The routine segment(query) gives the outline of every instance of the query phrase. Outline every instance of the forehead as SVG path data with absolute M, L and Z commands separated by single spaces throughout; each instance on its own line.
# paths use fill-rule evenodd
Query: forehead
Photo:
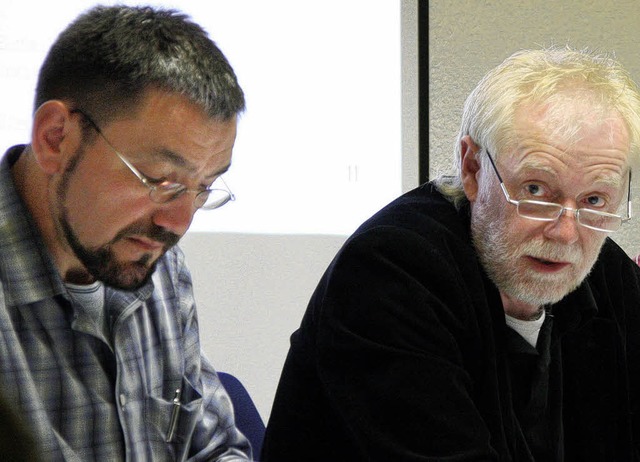
M 566 101 L 555 105 L 532 105 L 524 106 L 516 110 L 514 120 L 515 144 L 508 152 L 512 153 L 506 161 L 514 168 L 540 168 L 562 176 L 579 175 L 599 175 L 620 177 L 625 175 L 628 168 L 630 145 L 628 130 L 622 118 L 614 111 L 601 108 L 594 108 L 592 104 L 579 101 Z
M 545 103 L 533 103 L 523 104 L 514 110 L 514 129 L 517 136 L 537 136 L 544 140 L 554 144 L 569 146 L 588 138 L 598 138 L 598 141 L 615 143 L 619 141 L 629 144 L 629 131 L 625 121 L 618 111 L 595 101 L 591 97 L 580 94 L 571 94 Z
M 136 110 L 124 118 L 113 121 L 108 128 L 113 133 L 117 132 L 121 142 L 133 147 L 129 150 L 133 155 L 140 154 L 152 155 L 156 160 L 169 162 L 187 170 L 194 175 L 210 174 L 214 170 L 227 168 L 230 162 L 232 149 L 235 142 L 237 122 L 235 118 L 228 120 L 212 119 L 199 107 L 182 95 L 159 90 L 150 90 L 145 96 Z

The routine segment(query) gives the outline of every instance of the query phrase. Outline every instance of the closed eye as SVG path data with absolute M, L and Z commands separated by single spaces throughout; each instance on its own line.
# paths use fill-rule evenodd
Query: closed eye
M 159 178 L 153 178 L 141 173 L 144 178 L 146 183 L 150 186 L 161 190 L 168 191 L 175 191 L 185 189 L 185 186 L 179 183 L 172 182 L 165 177 Z
M 165 178 L 154 178 L 143 174 L 143 175 L 148 182 L 149 183 L 158 186 L 164 183 L 168 183 L 168 180 Z
M 144 178 L 148 184 L 164 189 L 170 190 L 174 190 L 180 187 L 184 187 L 180 184 L 170 180 L 168 177 L 164 176 L 160 177 L 156 177 L 150 176 L 138 169 L 139 172 Z

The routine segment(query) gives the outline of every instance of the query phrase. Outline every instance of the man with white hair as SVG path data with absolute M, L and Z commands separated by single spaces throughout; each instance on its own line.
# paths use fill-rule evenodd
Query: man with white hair
M 294 333 L 269 422 L 264 449 L 265 461 L 317 461 L 410 461 L 473 460 L 550 461 L 638 461 L 640 441 L 640 269 L 608 236 L 630 219 L 631 167 L 640 154 L 640 97 L 635 83 L 617 61 L 583 51 L 554 48 L 517 52 L 487 74 L 467 99 L 455 151 L 455 175 L 443 176 L 398 198 L 361 226 L 339 252 L 316 289 L 299 330 Z

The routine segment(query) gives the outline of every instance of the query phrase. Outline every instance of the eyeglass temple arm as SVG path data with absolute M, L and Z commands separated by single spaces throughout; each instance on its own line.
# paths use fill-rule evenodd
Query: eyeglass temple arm
M 499 181 L 500 186 L 507 201 L 512 204 L 518 206 L 519 202 L 511 198 L 507 190 L 503 180 L 491 155 L 488 150 L 486 150 L 487 156 L 490 161 L 494 171 Z
M 502 178 L 492 157 L 489 151 L 487 150 L 486 149 L 487 156 L 490 161 L 493 168 L 498 178 L 500 183 L 502 184 L 504 183 Z
M 624 221 L 630 220 L 632 216 L 632 200 L 631 193 L 632 187 L 631 189 L 632 179 L 632 172 L 631 167 L 629 171 L 628 186 L 628 193 L 627 214 L 627 219 Z

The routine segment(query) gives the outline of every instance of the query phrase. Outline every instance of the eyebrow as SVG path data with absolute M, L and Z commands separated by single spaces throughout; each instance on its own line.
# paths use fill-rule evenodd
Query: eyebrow
M 215 172 L 204 177 L 206 179 L 208 179 L 221 176 L 222 175 L 228 171 L 231 165 L 230 163 L 228 164 L 219 170 Z
M 166 161 L 178 167 L 184 168 L 188 170 L 195 170 L 195 167 L 191 165 L 180 155 L 171 150 L 162 148 L 154 151 L 154 154 L 159 155 Z
M 175 166 L 185 170 L 188 172 L 195 173 L 197 169 L 193 164 L 189 162 L 181 155 L 169 149 L 162 148 L 154 151 L 154 153 L 160 156 L 164 160 Z M 204 179 L 208 179 L 217 177 L 225 173 L 229 170 L 231 164 L 229 163 L 217 171 L 205 176 Z
M 607 173 L 598 175 L 593 182 L 606 185 L 615 188 L 619 188 L 624 186 L 628 176 L 628 172 L 619 176 L 614 173 L 608 173 L 608 170 Z M 529 160 L 530 161 L 524 161 L 517 169 L 518 173 L 529 170 L 533 170 L 542 171 L 559 179 L 558 174 L 549 166 L 543 163 Z
M 554 176 L 558 176 L 556 172 L 548 165 L 544 163 L 530 160 L 525 160 L 522 164 L 518 166 L 516 170 L 518 173 L 525 172 L 530 170 L 541 171 Z

